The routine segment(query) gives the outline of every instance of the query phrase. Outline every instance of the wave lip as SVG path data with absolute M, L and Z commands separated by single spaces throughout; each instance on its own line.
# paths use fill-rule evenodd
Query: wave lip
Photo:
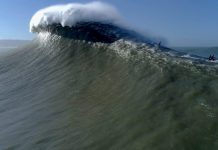
M 150 41 L 136 32 L 132 30 L 123 28 L 112 24 L 110 24 L 99 22 L 80 22 L 71 27 L 66 26 L 64 27 L 60 24 L 54 24 L 46 26 L 39 26 L 36 28 L 34 28 L 34 32 L 40 33 L 41 32 L 48 32 L 52 34 L 58 35 L 62 37 L 74 39 L 79 40 L 83 40 L 93 42 L 112 43 L 118 40 L 123 39 L 140 42 L 150 42 Z
M 76 25 L 77 23 L 82 22 L 103 22 L 113 24 L 121 24 L 121 20 L 122 20 L 118 12 L 115 8 L 110 5 L 100 2 L 92 2 L 86 4 L 72 3 L 64 5 L 57 5 L 48 7 L 40 10 L 34 14 L 30 22 L 30 32 L 34 32 L 38 31 L 35 29 L 39 28 L 46 27 L 49 25 L 58 24 L 62 26 L 63 27 L 71 27 Z
M 57 5 L 48 7 L 40 10 L 34 14 L 30 22 L 30 32 L 36 33 L 43 32 L 47 32 L 69 38 L 88 41 L 92 42 L 96 42 L 111 43 L 120 39 L 130 39 L 135 41 L 148 42 L 152 42 L 148 40 L 148 39 L 127 27 L 124 24 L 123 20 L 116 9 L 110 5 L 100 2 L 94 2 L 85 4 L 72 3 L 64 5 Z

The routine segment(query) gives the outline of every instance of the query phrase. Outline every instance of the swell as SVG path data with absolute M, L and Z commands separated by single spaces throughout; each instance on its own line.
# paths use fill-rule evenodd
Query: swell
M 0 110 L 2 122 L 0 126 L 6 130 L 0 132 L 0 148 L 4 149 L 15 147 L 19 149 L 37 149 L 37 147 L 55 149 L 135 149 L 173 149 L 202 149 L 206 147 L 210 149 L 216 149 L 218 120 L 217 119 L 217 89 L 218 77 L 214 66 L 205 67 L 200 64 L 195 64 L 191 61 L 158 52 L 151 44 L 138 44 L 130 41 L 120 40 L 110 44 L 102 43 L 94 43 L 66 38 L 57 35 L 40 33 L 38 38 L 34 40 L 31 45 L 1 59 L 1 69 L 0 82 L 2 87 L 0 96 L 1 102 Z

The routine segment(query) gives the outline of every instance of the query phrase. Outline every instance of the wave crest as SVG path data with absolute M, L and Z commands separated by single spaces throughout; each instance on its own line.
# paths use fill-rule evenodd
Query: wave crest
M 104 22 L 114 24 L 121 24 L 122 20 L 118 12 L 115 8 L 110 5 L 100 2 L 91 2 L 93 3 L 82 4 L 76 3 L 72 3 L 64 5 L 57 5 L 48 7 L 40 10 L 34 14 L 30 22 L 30 32 L 35 32 L 35 29 L 39 27 L 45 27 L 49 25 L 58 24 L 59 24 L 63 27 L 67 27 L 65 26 L 71 27 L 75 25 L 79 22 Z
M 87 41 L 96 42 L 111 43 L 120 39 L 129 39 L 134 41 L 147 42 L 151 43 L 151 40 L 139 34 L 126 26 L 123 22 L 117 10 L 113 7 L 107 4 L 100 2 L 91 2 L 93 3 L 81 4 L 74 3 L 63 5 L 58 5 L 45 8 L 40 10 L 34 14 L 30 22 L 30 31 L 34 33 L 44 32 L 48 32 L 68 38 L 70 38 Z

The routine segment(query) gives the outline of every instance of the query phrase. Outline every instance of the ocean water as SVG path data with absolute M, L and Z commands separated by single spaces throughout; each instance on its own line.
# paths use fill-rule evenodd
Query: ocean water
M 193 56 L 189 57 L 184 53 L 150 43 L 133 32 L 108 24 L 88 22 L 70 28 L 62 27 L 58 25 L 52 25 L 47 28 L 41 28 L 36 38 L 24 47 L 20 47 L 5 55 L 0 55 L 0 150 L 38 150 L 42 149 L 53 150 L 177 150 L 218 150 L 218 67 L 217 62 L 210 62 L 204 57 Z
M 218 148 L 218 111 L 217 95 L 218 79 L 216 66 L 208 64 L 207 68 L 200 64 L 191 63 L 186 59 L 170 56 L 154 51 L 152 47 L 145 45 L 136 45 L 122 40 L 111 44 L 93 43 L 64 38 L 54 35 L 40 36 L 25 48 L 15 50 L 12 54 L 1 56 L 0 63 L 0 145 L 0 149 L 14 149 L 18 150 L 41 149 L 52 149 L 56 150 L 81 149 L 98 150 L 107 149 L 121 149 L 126 150 L 139 149 L 160 150 L 164 149 L 173 150 L 201 150 Z
M 26 40 L 0 40 L 0 53 L 1 55 L 13 52 L 15 49 L 23 46 L 28 44 L 30 41 Z
M 213 55 L 217 57 L 218 57 L 218 47 L 175 47 L 173 48 L 179 51 L 185 52 L 186 53 L 200 56 L 205 57 L 210 57 L 208 56 Z
M 3 54 L 1 53 L 6 53 L 16 48 L 17 47 L 1 47 L 1 44 L 0 47 L 0 53 Z

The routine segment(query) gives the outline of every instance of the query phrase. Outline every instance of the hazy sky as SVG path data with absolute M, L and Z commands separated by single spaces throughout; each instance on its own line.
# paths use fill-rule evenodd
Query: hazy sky
M 106 2 L 113 5 L 118 9 L 120 13 L 129 24 L 141 31 L 150 34 L 150 35 L 164 37 L 168 41 L 168 45 L 173 46 L 218 46 L 218 0 L 103 0 Z M 88 0 L 18 0 L 1 0 L 0 5 L 0 16 L 1 20 L 0 23 L 1 27 L 0 32 L 0 39 L 31 39 L 35 36 L 31 33 L 29 33 L 29 22 L 33 14 L 39 9 L 55 4 L 59 4 L 73 2 L 92 2 Z

